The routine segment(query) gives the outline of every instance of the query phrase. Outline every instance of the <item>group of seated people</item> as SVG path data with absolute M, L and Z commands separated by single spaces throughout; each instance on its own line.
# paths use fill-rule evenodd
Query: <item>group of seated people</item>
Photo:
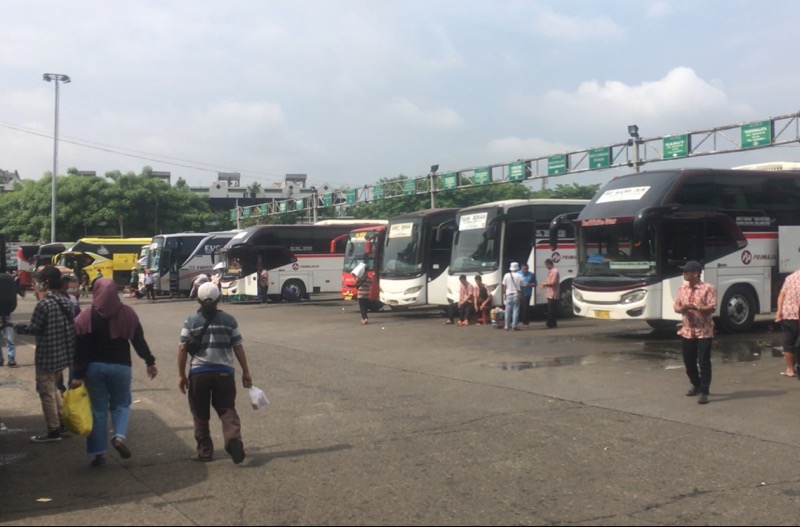
M 450 325 L 455 324 L 459 326 L 467 326 L 474 313 L 476 315 L 478 324 L 486 324 L 490 319 L 490 315 L 492 308 L 492 299 L 487 288 L 483 283 L 480 275 L 475 275 L 475 287 L 468 284 L 466 275 L 461 275 L 459 278 L 462 285 L 460 292 L 458 303 L 451 303 L 448 307 L 448 319 L 445 324 Z M 456 323 L 456 317 L 459 317 Z

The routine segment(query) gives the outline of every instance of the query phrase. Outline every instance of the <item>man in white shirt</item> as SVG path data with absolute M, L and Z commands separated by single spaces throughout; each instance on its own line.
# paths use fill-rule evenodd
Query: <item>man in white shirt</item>
M 512 262 L 509 268 L 509 272 L 504 275 L 502 282 L 502 290 L 505 307 L 505 330 L 518 330 L 517 326 L 519 321 L 520 302 L 522 286 L 522 276 L 518 274 L 519 266 L 518 262 Z

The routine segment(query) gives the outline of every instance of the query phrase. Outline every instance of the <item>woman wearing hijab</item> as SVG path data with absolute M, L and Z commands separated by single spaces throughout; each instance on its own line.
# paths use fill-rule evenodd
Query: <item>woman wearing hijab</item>
M 100 278 L 93 284 L 91 309 L 83 309 L 75 320 L 77 343 L 75 357 L 75 374 L 71 386 L 78 387 L 85 381 L 92 407 L 93 429 L 87 440 L 87 455 L 93 457 L 92 466 L 104 465 L 107 448 L 107 418 L 110 411 L 113 429 L 111 444 L 123 459 L 132 456 L 125 442 L 130 412 L 132 367 L 130 349 L 131 342 L 136 352 L 147 363 L 147 374 L 152 380 L 157 374 L 155 360 L 144 337 L 143 330 L 135 310 L 121 303 L 115 282 L 108 278 Z

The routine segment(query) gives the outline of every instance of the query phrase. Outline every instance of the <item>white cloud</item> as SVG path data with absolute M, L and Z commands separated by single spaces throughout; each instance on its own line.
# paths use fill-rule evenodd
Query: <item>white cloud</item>
M 387 117 L 398 124 L 414 128 L 425 129 L 435 128 L 440 129 L 457 129 L 462 127 L 465 123 L 463 118 L 454 109 L 443 107 L 428 109 L 424 109 L 407 99 L 399 98 L 401 99 L 394 99 L 385 106 L 384 112 Z
M 583 42 L 598 39 L 618 39 L 624 36 L 624 30 L 610 18 L 604 15 L 585 18 L 568 16 L 547 9 L 543 9 L 534 16 L 533 26 L 538 33 L 555 40 L 561 40 Z

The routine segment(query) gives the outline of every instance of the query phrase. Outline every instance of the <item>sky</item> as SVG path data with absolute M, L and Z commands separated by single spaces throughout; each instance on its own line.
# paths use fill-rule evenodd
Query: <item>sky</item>
M 421 177 L 436 163 L 440 173 L 624 142 L 629 124 L 637 124 L 642 138 L 683 133 L 797 113 L 800 108 L 800 70 L 794 46 L 800 3 L 790 0 L 763 2 L 731 0 L 583 0 L 535 1 L 297 0 L 290 2 L 239 0 L 139 0 L 135 2 L 28 0 L 4 0 L 0 58 L 0 168 L 34 180 L 53 170 L 55 84 L 43 81 L 43 73 L 67 74 L 73 82 L 59 85 L 58 174 L 73 166 L 79 170 L 138 172 L 146 165 L 197 186 L 209 186 L 219 172 L 240 172 L 242 185 L 272 186 L 289 173 L 307 173 L 308 185 L 363 186 L 398 176 Z M 798 146 L 794 145 L 653 164 L 652 169 L 682 165 L 723 167 L 770 161 L 800 161 Z M 551 178 L 550 184 L 591 184 L 607 182 L 614 172 L 606 170 Z

